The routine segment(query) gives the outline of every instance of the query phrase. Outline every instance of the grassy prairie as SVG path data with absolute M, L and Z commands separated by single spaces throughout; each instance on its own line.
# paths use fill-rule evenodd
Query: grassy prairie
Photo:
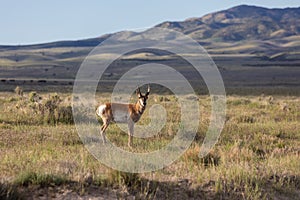
M 300 199 L 300 98 L 291 96 L 229 96 L 227 100 L 227 112 L 226 123 L 218 142 L 209 155 L 202 159 L 198 159 L 198 153 L 209 123 L 210 107 L 210 96 L 199 96 L 197 100 L 201 109 L 201 116 L 200 125 L 194 141 L 188 150 L 176 161 L 171 165 L 163 169 L 152 173 L 134 174 L 118 172 L 107 167 L 95 159 L 84 147 L 66 110 L 70 102 L 70 94 L 54 94 L 44 93 L 40 94 L 26 93 L 21 96 L 14 93 L 2 92 L 0 96 L 0 194 L 0 198 L 16 199 L 37 198 L 75 198 L 132 199 L 208 199 Z M 176 98 L 170 95 L 164 96 L 153 94 L 149 98 L 148 109 L 153 104 L 160 104 L 166 108 L 168 113 L 167 123 L 157 135 L 148 139 L 134 139 L 134 151 L 141 152 L 150 151 L 160 148 L 168 143 L 177 132 L 180 118 Z M 107 129 L 107 137 L 115 144 L 127 150 L 127 134 L 121 131 L 115 124 Z M 143 124 L 150 120 L 146 112 L 139 123 Z M 47 106 L 53 105 L 53 116 Z M 66 116 L 62 117 L 61 112 L 66 112 Z M 105 101 L 101 97 L 98 101 Z

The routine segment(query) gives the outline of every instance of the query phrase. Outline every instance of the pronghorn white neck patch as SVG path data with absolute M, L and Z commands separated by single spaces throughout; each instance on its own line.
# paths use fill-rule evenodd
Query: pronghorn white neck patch
M 140 104 L 141 106 L 145 106 L 143 100 L 144 99 L 139 99 Z

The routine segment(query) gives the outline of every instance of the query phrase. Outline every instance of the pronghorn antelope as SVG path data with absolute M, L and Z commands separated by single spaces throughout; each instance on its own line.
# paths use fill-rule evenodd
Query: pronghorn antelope
M 96 114 L 102 118 L 103 124 L 101 127 L 101 134 L 103 142 L 104 143 L 106 143 L 105 132 L 105 131 L 111 122 L 115 122 L 126 123 L 128 124 L 128 145 L 131 149 L 132 142 L 132 138 L 134 133 L 134 123 L 138 122 L 142 115 L 146 107 L 147 100 L 150 92 L 150 87 L 148 84 L 148 89 L 144 96 L 140 91 L 140 88 L 136 89 L 136 93 L 138 97 L 138 101 L 134 104 L 109 103 L 106 103 L 99 106 L 96 111 Z

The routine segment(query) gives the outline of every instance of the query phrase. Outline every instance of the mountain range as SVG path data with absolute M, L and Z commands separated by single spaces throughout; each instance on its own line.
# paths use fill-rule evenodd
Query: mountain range
M 300 8 L 270 9 L 253 6 L 241 5 L 230 9 L 209 14 L 199 18 L 194 18 L 179 22 L 165 22 L 156 26 L 159 27 L 170 28 L 184 33 L 199 41 L 206 40 L 229 41 L 233 42 L 245 40 L 274 40 L 281 39 L 284 37 L 299 35 L 300 31 Z
M 247 77 L 247 72 L 250 77 L 263 73 L 266 77 L 261 77 L 261 80 L 269 80 L 266 84 L 277 84 L 300 85 L 298 78 L 300 74 L 300 7 L 296 8 L 272 9 L 246 5 L 242 5 L 225 10 L 208 14 L 201 17 L 187 19 L 183 21 L 175 22 L 169 21 L 161 23 L 155 26 L 156 27 L 172 29 L 183 33 L 191 37 L 204 47 L 213 58 L 220 69 L 224 71 L 224 82 L 228 81 L 228 86 L 239 80 L 242 72 L 246 73 L 242 77 Z M 35 45 L 13 46 L 0 45 L 0 77 L 3 83 L 7 79 L 74 79 L 77 71 L 81 63 L 92 49 L 109 37 L 116 34 L 112 33 L 95 38 L 73 41 L 61 41 Z M 135 36 L 135 33 L 130 31 L 124 31 L 117 33 L 127 39 Z M 270 76 L 266 71 L 266 66 L 270 71 Z M 279 70 L 284 70 L 284 78 Z

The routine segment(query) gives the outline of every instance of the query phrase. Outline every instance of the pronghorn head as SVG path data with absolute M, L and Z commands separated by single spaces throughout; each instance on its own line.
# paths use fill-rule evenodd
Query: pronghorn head
M 137 97 L 138 95 L 139 100 L 138 100 L 141 106 L 145 107 L 147 103 L 148 96 L 150 93 L 150 87 L 148 84 L 148 88 L 146 93 L 145 94 L 144 96 L 140 91 L 140 89 L 139 87 L 136 91 Z

